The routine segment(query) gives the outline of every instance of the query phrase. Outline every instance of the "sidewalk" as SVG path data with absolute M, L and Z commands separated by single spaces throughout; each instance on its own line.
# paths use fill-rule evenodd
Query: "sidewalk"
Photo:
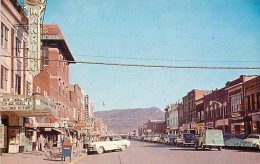
M 27 163 L 38 164 L 74 164 L 87 155 L 86 153 L 82 153 L 78 155 L 73 157 L 70 163 L 70 158 L 68 157 L 66 157 L 66 161 L 61 161 L 61 158 L 54 159 L 52 160 L 48 160 L 45 156 L 44 152 L 37 151 L 33 151 L 33 152 L 20 153 L 14 154 L 3 153 L 1 157 L 0 155 L 0 164 L 18 164 L 16 163 L 23 164 L 29 164 Z

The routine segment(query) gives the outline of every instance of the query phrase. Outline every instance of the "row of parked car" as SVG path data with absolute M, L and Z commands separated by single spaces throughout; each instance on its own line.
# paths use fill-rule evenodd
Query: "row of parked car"
M 188 133 L 184 133 L 180 135 L 168 134 L 158 134 L 150 136 L 144 136 L 144 135 L 136 137 L 135 139 L 142 141 L 153 142 L 161 143 L 170 145 L 185 146 L 192 146 L 196 148 L 200 148 L 204 149 L 207 148 L 211 149 L 212 148 L 216 148 L 220 151 L 222 147 L 231 148 L 253 148 L 257 150 L 260 150 L 260 134 L 251 134 L 247 136 L 243 134 L 225 134 L 223 135 L 221 130 L 211 129 L 206 129 L 208 130 L 204 130 L 198 135 L 196 135 Z

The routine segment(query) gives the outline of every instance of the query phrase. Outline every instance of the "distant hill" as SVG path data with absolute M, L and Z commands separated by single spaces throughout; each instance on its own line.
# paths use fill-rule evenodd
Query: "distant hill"
M 113 131 L 115 133 L 126 133 L 134 130 L 149 120 L 164 120 L 164 112 L 159 109 L 160 108 L 153 107 L 151 108 L 146 108 L 126 109 L 116 109 L 108 111 L 98 111 L 94 113 L 94 117 L 102 118 L 104 122 L 107 126 L 109 131 Z

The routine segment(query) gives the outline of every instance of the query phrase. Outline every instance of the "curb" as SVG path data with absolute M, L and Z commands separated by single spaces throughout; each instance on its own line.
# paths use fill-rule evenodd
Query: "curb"
M 87 156 L 87 154 L 83 154 L 74 160 L 68 163 L 69 164 L 75 164 L 80 160 Z

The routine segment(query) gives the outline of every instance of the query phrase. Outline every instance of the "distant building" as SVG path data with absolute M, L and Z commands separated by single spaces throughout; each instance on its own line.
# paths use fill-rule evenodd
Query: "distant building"
M 147 135 L 151 135 L 163 133 L 166 133 L 167 128 L 165 120 L 149 120 L 146 124 L 145 122 L 144 129 L 144 133 Z
M 167 132 L 171 134 L 178 134 L 179 132 L 179 109 L 182 108 L 182 104 L 178 102 L 178 103 L 166 105 L 168 106 L 165 109 L 165 113 L 167 129 Z

